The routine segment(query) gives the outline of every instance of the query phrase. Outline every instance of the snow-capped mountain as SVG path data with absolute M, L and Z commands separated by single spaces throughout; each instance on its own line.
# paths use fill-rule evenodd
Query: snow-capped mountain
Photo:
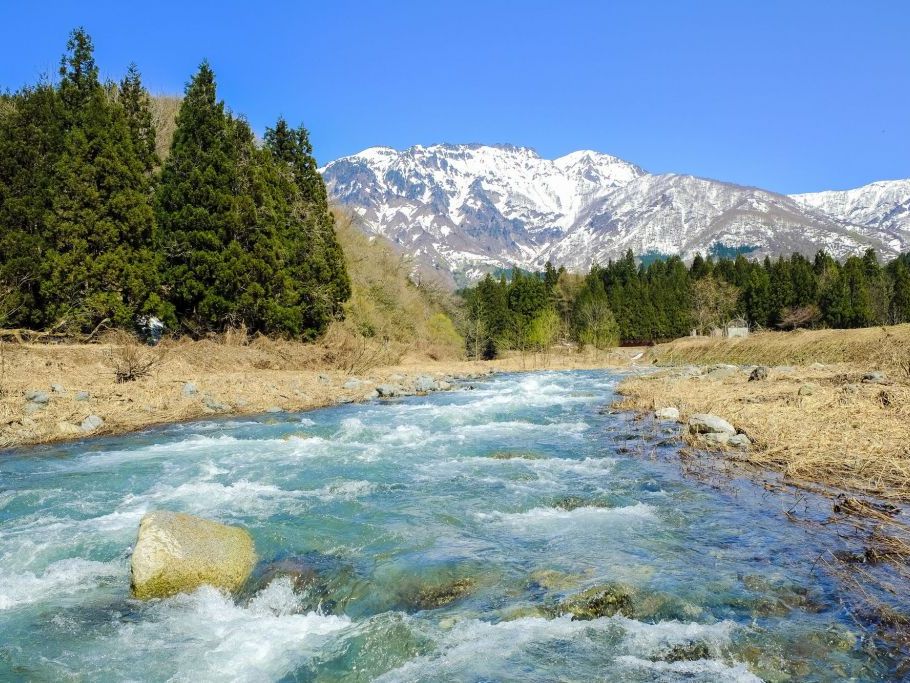
M 447 274 L 470 280 L 489 270 L 515 266 L 538 270 L 548 261 L 579 271 L 633 249 L 636 254 L 679 254 L 687 258 L 699 251 L 746 251 L 752 256 L 798 251 L 811 255 L 821 247 L 840 257 L 873 247 L 886 256 L 910 248 L 910 181 L 886 181 L 853 190 L 788 196 L 753 188 L 679 174 L 652 175 L 633 164 L 602 153 L 580 150 L 554 160 L 543 159 L 531 149 L 506 145 L 436 145 L 399 151 L 385 147 L 374 147 L 328 164 L 322 171 L 332 198 L 357 212 L 365 229 L 387 238 L 421 262 Z

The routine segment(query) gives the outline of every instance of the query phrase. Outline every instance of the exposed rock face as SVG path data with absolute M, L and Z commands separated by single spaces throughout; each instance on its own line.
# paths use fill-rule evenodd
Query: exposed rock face
M 246 530 L 214 522 L 186 514 L 167 511 L 154 511 L 146 514 L 141 520 L 136 544 L 131 559 L 131 587 L 134 596 L 141 599 L 166 597 L 181 592 L 191 592 L 205 583 L 228 591 L 237 591 L 249 577 L 256 562 L 256 556 L 252 538 Z

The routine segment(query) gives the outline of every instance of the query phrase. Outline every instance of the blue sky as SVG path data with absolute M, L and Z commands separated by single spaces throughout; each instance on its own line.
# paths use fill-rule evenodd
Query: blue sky
M 595 149 L 633 161 L 650 171 L 691 173 L 789 193 L 852 187 L 877 179 L 910 177 L 910 2 L 769 1 L 513 2 L 357 2 L 329 0 L 318 2 L 24 2 L 1 0 L 0 5 L 0 85 L 14 89 L 44 73 L 54 73 L 69 30 L 83 24 L 93 36 L 103 75 L 118 78 L 134 60 L 153 92 L 178 93 L 201 60 L 208 57 L 218 76 L 221 96 L 260 132 L 280 114 L 310 128 L 320 163 L 377 144 L 400 148 L 436 142 L 506 142 L 533 147 L 548 158 L 577 149 Z

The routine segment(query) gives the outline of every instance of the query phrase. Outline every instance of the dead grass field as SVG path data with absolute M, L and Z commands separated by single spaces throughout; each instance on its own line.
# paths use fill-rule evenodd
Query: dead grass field
M 340 402 L 362 400 L 377 383 L 389 382 L 406 386 L 418 375 L 427 374 L 435 377 L 480 375 L 495 371 L 586 368 L 628 364 L 631 352 L 569 352 L 519 356 L 489 362 L 437 359 L 426 353 L 390 353 L 386 343 L 371 342 L 345 334 L 344 329 L 331 331 L 320 344 L 305 344 L 261 338 L 249 340 L 242 334 L 228 334 L 213 340 L 164 342 L 153 349 L 122 338 L 95 344 L 0 344 L 0 449 L 84 437 L 79 425 L 88 415 L 99 415 L 105 423 L 91 435 L 122 433 L 149 426 L 224 414 L 253 414 L 276 408 L 295 411 L 310 409 Z M 150 363 L 146 374 L 132 381 L 117 383 L 117 375 L 125 365 Z M 46 406 L 30 409 L 24 393 L 37 389 L 50 395 Z M 345 389 L 343 385 L 354 376 L 365 382 L 355 389 Z M 184 395 L 183 387 L 190 382 L 198 389 L 195 395 Z M 77 392 L 88 392 L 88 400 L 77 400 Z M 54 384 L 62 385 L 62 393 L 51 392 Z
M 765 364 L 772 367 L 767 380 L 749 382 L 747 370 L 739 370 L 723 378 L 724 372 L 695 374 L 668 369 L 622 382 L 623 408 L 648 411 L 669 406 L 679 407 L 683 419 L 695 412 L 721 415 L 753 440 L 754 446 L 746 452 L 728 451 L 730 457 L 784 473 L 789 480 L 812 482 L 896 500 L 910 501 L 910 324 L 888 328 L 757 334 L 745 339 L 683 339 L 652 348 L 647 355 L 654 362 L 668 365 L 726 363 L 741 365 Z M 885 384 L 863 382 L 863 374 L 876 370 L 885 372 Z
M 737 364 L 790 365 L 808 366 L 813 363 L 834 364 L 852 364 L 867 370 L 874 369 L 883 370 L 899 376 L 910 376 L 910 324 L 893 326 L 847 330 L 829 330 L 757 333 L 745 338 L 732 339 L 716 338 L 683 338 L 653 347 L 648 354 L 649 358 L 663 365 L 727 363 Z

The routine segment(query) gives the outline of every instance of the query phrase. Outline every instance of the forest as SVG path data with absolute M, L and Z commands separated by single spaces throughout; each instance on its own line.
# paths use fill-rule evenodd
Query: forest
M 102 326 L 131 329 L 144 319 L 158 317 L 172 332 L 199 336 L 241 325 L 250 331 L 301 339 L 315 339 L 339 315 L 352 289 L 307 131 L 279 118 L 259 142 L 243 117 L 235 116 L 217 96 L 215 73 L 204 61 L 187 84 L 166 156 L 160 153 L 150 97 L 134 64 L 119 83 L 100 81 L 91 38 L 82 28 L 72 31 L 56 80 L 47 79 L 0 96 L 0 325 L 86 334 Z
M 543 273 L 525 273 L 515 270 L 512 279 L 487 277 L 462 293 L 465 304 L 467 350 L 470 356 L 491 358 L 506 350 L 541 350 L 559 341 L 572 341 L 604 348 L 620 343 L 650 343 L 684 336 L 695 330 L 702 335 L 736 317 L 743 317 L 753 329 L 852 328 L 910 322 L 910 254 L 902 254 L 883 266 L 872 249 L 859 256 L 851 256 L 840 262 L 821 250 L 811 260 L 799 254 L 775 259 L 751 260 L 740 254 L 731 259 L 697 255 L 688 267 L 678 256 L 639 262 L 631 251 L 615 261 L 593 266 L 587 275 L 576 275 L 548 264 Z

